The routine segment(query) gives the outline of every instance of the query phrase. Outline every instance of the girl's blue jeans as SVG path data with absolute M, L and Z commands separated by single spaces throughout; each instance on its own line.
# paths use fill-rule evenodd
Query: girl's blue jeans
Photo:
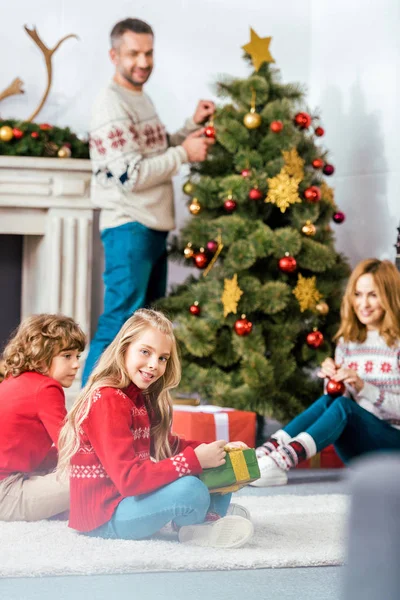
M 84 385 L 100 356 L 115 337 L 126 320 L 139 308 L 148 307 L 159 298 L 165 296 L 167 276 L 167 261 L 166 240 L 168 232 L 152 230 L 137 222 L 133 222 L 104 230 L 101 234 L 101 238 L 104 249 L 105 263 L 105 270 L 103 276 L 105 289 L 104 304 L 104 310 L 99 319 L 96 333 L 90 344 L 90 348 L 82 376 L 82 385 Z
M 370 452 L 380 450 L 400 450 L 400 431 L 361 407 L 352 399 L 342 396 L 335 399 L 329 395 L 323 395 L 307 409 L 295 418 L 283 429 L 293 438 L 301 432 L 306 432 L 314 439 L 318 452 L 333 443 L 341 460 L 345 463 L 358 456 Z
M 90 536 L 117 539 L 139 540 L 148 537 L 157 532 L 171 520 L 178 526 L 190 525 L 203 523 L 207 512 L 214 512 L 222 517 L 226 515 L 232 495 L 210 494 L 208 488 L 195 476 L 186 476 L 149 494 L 124 498 L 117 507 L 111 519 L 103 525 L 86 534 Z

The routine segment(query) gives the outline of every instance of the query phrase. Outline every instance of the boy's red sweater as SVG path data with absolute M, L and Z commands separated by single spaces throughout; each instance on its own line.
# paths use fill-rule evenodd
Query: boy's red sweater
M 151 459 L 150 419 L 141 390 L 132 384 L 125 389 L 102 388 L 94 392 L 93 402 L 87 417 L 81 425 L 79 450 L 71 460 L 70 475 L 70 527 L 83 532 L 92 530 L 110 520 L 120 501 L 126 497 L 149 493 L 186 475 L 194 475 L 200 473 L 202 469 L 194 451 L 201 442 L 187 442 L 170 435 L 171 445 L 178 440 L 179 444 L 173 457 L 156 462 Z
M 66 415 L 64 390 L 58 381 L 36 372 L 25 372 L 16 377 L 10 376 L 0 383 L 0 480 L 4 479 L 14 473 L 23 473 L 30 474 L 36 471 L 53 469 L 56 465 L 57 459 L 56 448 L 52 448 L 53 443 L 57 446 L 59 433 Z

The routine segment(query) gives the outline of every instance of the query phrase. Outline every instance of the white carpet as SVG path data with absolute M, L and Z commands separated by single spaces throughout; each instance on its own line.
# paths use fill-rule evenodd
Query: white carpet
M 69 529 L 66 522 L 10 523 L 0 523 L 0 577 L 25 577 L 49 575 L 125 573 L 143 571 L 252 569 L 259 568 L 341 565 L 343 561 L 345 543 L 344 538 L 348 499 L 346 495 L 326 495 L 306 496 L 284 495 L 280 496 L 238 496 L 236 501 L 247 507 L 251 512 L 255 528 L 255 536 L 247 546 L 232 550 L 220 550 L 183 545 L 172 539 L 165 539 L 137 541 L 107 540 L 82 536 Z

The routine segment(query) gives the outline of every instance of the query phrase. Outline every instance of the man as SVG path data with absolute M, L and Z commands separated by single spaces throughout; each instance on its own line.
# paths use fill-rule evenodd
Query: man
M 141 20 L 129 18 L 116 24 L 112 30 L 110 56 L 115 68 L 113 80 L 97 99 L 93 109 L 90 139 L 90 150 L 93 168 L 92 199 L 101 210 L 100 227 L 105 256 L 104 282 L 105 286 L 104 311 L 99 320 L 97 330 L 91 344 L 82 379 L 85 384 L 98 358 L 113 339 L 127 318 L 138 308 L 147 306 L 165 294 L 167 270 L 166 239 L 169 231 L 175 228 L 172 178 L 183 163 L 205 161 L 211 140 L 204 137 L 204 129 L 198 129 L 214 112 L 215 107 L 212 101 L 200 101 L 193 117 L 186 122 L 184 127 L 173 135 L 168 135 L 158 116 L 151 100 L 142 90 L 153 70 L 153 32 L 150 26 Z

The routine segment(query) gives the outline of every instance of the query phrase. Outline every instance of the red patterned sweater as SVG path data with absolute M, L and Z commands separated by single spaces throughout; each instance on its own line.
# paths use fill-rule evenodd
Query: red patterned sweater
M 202 469 L 194 451 L 200 443 L 179 440 L 176 456 L 156 462 L 151 459 L 150 420 L 142 392 L 132 383 L 127 389 L 102 388 L 94 392 L 93 402 L 88 415 L 81 427 L 80 448 L 71 461 L 70 474 L 70 527 L 83 532 L 92 530 L 110 520 L 120 501 L 125 497 L 146 494 L 174 481 L 183 476 L 200 473 Z M 174 443 L 178 438 L 171 435 L 170 442 Z

